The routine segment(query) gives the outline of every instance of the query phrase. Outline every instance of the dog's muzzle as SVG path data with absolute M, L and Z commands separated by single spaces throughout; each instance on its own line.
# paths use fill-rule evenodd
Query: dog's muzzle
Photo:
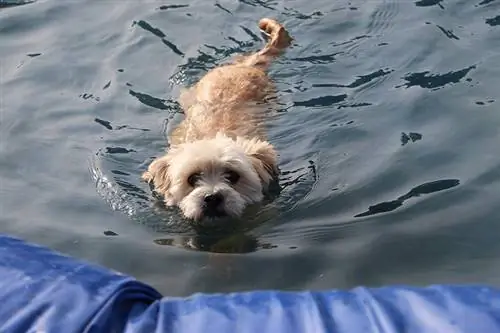
M 224 197 L 221 193 L 217 192 L 205 196 L 204 199 L 202 209 L 203 207 L 203 212 L 206 217 L 220 217 L 225 216 L 227 215 L 223 208 L 224 198 Z

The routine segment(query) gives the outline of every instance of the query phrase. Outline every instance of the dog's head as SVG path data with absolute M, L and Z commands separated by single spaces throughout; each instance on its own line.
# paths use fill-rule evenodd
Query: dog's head
M 201 140 L 180 144 L 172 147 L 166 155 L 153 161 L 143 176 L 144 180 L 153 184 L 155 191 L 162 195 L 167 206 L 178 206 L 187 218 L 199 221 L 205 218 L 213 218 L 226 216 L 237 217 L 241 215 L 247 205 L 261 201 L 270 183 L 277 175 L 277 155 L 272 145 L 265 141 L 241 138 L 232 139 L 219 133 L 215 138 Z

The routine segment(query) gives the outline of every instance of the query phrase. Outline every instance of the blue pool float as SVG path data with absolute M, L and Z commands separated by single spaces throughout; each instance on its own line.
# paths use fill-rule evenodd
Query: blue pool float
M 234 333 L 296 333 L 301 332 L 328 333 L 421 333 L 500 333 L 500 290 L 486 286 L 433 286 L 425 288 L 414 288 L 398 286 L 372 289 L 359 287 L 349 291 L 295 292 L 261 291 L 227 294 L 196 294 L 186 298 L 164 297 L 153 288 L 128 276 L 54 252 L 46 248 L 4 235 L 0 235 L 0 332 L 5 333 L 47 332 L 52 333 L 93 332 L 118 333 L 195 333 L 199 332 Z

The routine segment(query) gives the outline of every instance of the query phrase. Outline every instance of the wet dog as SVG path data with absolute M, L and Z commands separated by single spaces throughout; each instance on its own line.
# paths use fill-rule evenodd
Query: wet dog
M 278 175 L 278 159 L 276 149 L 267 141 L 264 125 L 264 119 L 272 105 L 275 89 L 273 84 L 266 72 L 272 61 L 282 53 L 290 44 L 292 39 L 282 25 L 273 19 L 265 18 L 260 20 L 259 27 L 268 37 L 268 42 L 260 51 L 246 56 L 238 56 L 232 63 L 220 66 L 210 71 L 193 86 L 181 92 L 180 103 L 186 117 L 169 136 L 170 148 L 166 154 L 154 160 L 143 174 L 142 179 L 151 184 L 154 191 L 161 195 L 166 205 L 179 207 L 186 218 L 197 221 L 225 216 L 239 217 L 248 205 L 261 202 L 270 184 Z

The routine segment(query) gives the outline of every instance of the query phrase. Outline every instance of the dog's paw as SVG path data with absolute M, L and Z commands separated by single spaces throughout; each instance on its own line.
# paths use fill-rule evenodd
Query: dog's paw
M 164 196 L 164 202 L 167 207 L 172 207 L 176 205 L 174 200 L 171 196 L 167 194 L 167 195 Z

